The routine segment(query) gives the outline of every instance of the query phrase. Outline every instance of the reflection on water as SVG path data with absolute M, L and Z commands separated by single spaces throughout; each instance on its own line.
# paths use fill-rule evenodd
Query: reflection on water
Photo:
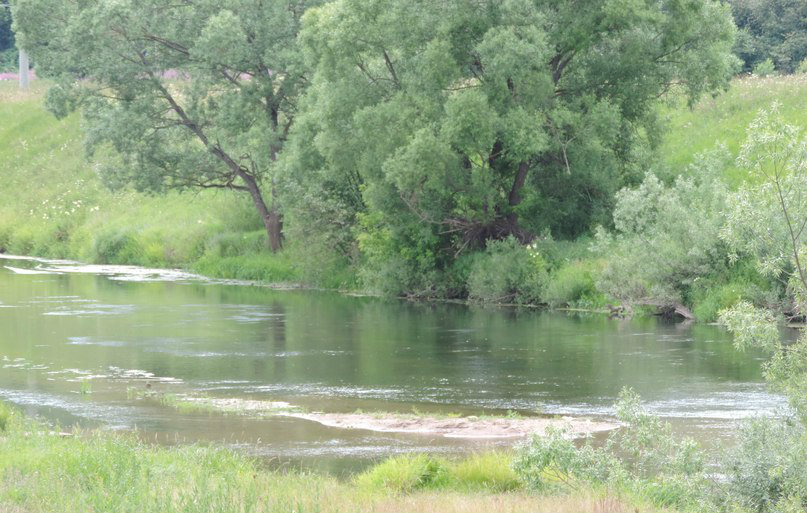
M 784 401 L 766 392 L 760 374 L 760 355 L 736 353 L 726 333 L 713 326 L 664 323 L 651 318 L 617 322 L 598 315 L 586 316 L 506 309 L 486 309 L 447 304 L 420 304 L 311 291 L 277 291 L 262 287 L 213 283 L 185 273 L 6 259 L 0 269 L 0 397 L 61 422 L 141 429 L 144 434 L 167 443 L 186 440 L 219 441 L 280 461 L 324 466 L 349 465 L 386 454 L 423 449 L 448 452 L 481 446 L 482 442 L 340 430 L 290 418 L 249 419 L 243 417 L 182 413 L 153 401 L 136 400 L 130 391 L 145 389 L 283 401 L 322 411 L 391 410 L 449 411 L 473 414 L 511 409 L 548 414 L 607 415 L 622 386 L 633 386 L 653 410 L 672 419 L 683 430 L 719 433 L 730 428 L 735 419 L 774 412 Z M 92 394 L 80 394 L 82 382 L 92 381 Z

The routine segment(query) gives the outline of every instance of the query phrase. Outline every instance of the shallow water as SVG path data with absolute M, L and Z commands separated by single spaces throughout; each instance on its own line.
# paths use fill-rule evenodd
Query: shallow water
M 497 440 L 480 441 L 330 428 L 305 420 L 286 417 L 261 418 L 181 411 L 143 396 L 144 391 L 284 401 L 315 411 L 336 412 L 368 411 L 449 412 L 478 415 L 516 410 L 524 414 L 608 416 L 621 387 L 632 386 L 652 409 L 669 419 L 677 429 L 709 442 L 730 436 L 740 418 L 775 413 L 785 401 L 766 392 L 760 372 L 761 355 L 736 353 L 726 332 L 715 326 L 664 322 L 655 319 L 611 320 L 599 315 L 573 315 L 526 310 L 476 308 L 450 304 L 420 304 L 315 291 L 285 290 L 206 280 L 188 273 L 0 257 L 0 397 L 63 425 L 101 426 L 113 429 L 137 429 L 140 436 L 162 442 L 215 441 L 265 457 L 272 465 L 316 467 L 336 471 L 359 468 L 386 455 L 419 450 L 453 453 L 512 442 Z

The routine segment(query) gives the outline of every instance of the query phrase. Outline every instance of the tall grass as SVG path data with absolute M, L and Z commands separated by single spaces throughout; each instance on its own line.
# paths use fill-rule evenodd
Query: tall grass
M 425 456 L 398 458 L 383 463 L 359 477 L 356 484 L 313 473 L 268 471 L 250 457 L 228 449 L 195 445 L 164 447 L 147 445 L 128 435 L 106 432 L 77 432 L 71 436 L 56 433 L 42 423 L 26 419 L 0 402 L 0 411 L 13 418 L 0 433 L 0 511 L 52 513 L 78 512 L 111 513 L 235 513 L 294 512 L 298 513 L 397 512 L 561 512 L 584 511 L 617 512 L 650 511 L 640 502 L 595 490 L 582 490 L 574 497 L 543 497 L 524 492 L 509 466 L 509 456 L 502 453 L 477 455 L 460 461 L 435 460 Z M 446 468 L 442 478 L 430 481 L 428 486 L 402 488 L 381 476 L 408 474 L 408 469 L 425 466 Z
M 687 108 L 683 100 L 668 106 L 661 113 L 662 119 L 666 121 L 666 129 L 661 147 L 661 157 L 671 173 L 679 173 L 692 163 L 695 155 L 714 148 L 719 143 L 725 144 L 730 153 L 736 156 L 742 143 L 746 138 L 746 129 L 762 108 L 769 108 L 773 101 L 780 103 L 782 116 L 786 122 L 807 129 L 807 118 L 804 114 L 804 105 L 807 94 L 807 73 L 793 75 L 764 77 L 750 76 L 734 79 L 729 90 L 715 97 L 705 98 L 691 109 Z M 732 165 L 726 172 L 726 177 L 730 184 L 736 185 L 746 178 L 746 172 Z

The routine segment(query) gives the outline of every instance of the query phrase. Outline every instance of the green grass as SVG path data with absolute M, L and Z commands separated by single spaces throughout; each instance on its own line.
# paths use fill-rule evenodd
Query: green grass
M 747 127 L 761 109 L 768 109 L 774 101 L 779 103 L 781 113 L 786 121 L 803 129 L 807 128 L 807 116 L 805 112 L 805 101 L 807 97 L 807 74 L 783 76 L 738 78 L 733 81 L 729 90 L 713 98 L 702 99 L 692 110 L 681 103 L 662 109 L 662 118 L 666 121 L 668 130 L 664 135 L 661 150 L 662 160 L 673 174 L 679 174 L 691 163 L 696 154 L 712 149 L 718 144 L 725 144 L 731 155 L 736 156 L 746 136 Z M 726 172 L 726 177 L 731 185 L 737 185 L 745 178 L 746 172 L 732 165 Z
M 79 432 L 66 436 L 0 403 L 0 419 L 6 418 L 6 427 L 0 430 L 0 511 L 11 513 L 62 513 L 75 511 L 101 513 L 153 513 L 288 512 L 307 513 L 432 511 L 477 513 L 522 512 L 636 511 L 659 511 L 642 501 L 603 490 L 579 490 L 572 496 L 539 496 L 526 492 L 510 468 L 508 453 L 485 453 L 455 461 L 431 458 L 425 455 L 394 458 L 380 464 L 353 480 L 343 481 L 322 474 L 271 471 L 243 453 L 213 446 L 185 445 L 166 447 L 146 444 L 129 435 L 104 431 Z
M 80 119 L 76 114 L 58 121 L 41 106 L 46 83 L 36 82 L 29 93 L 18 92 L 16 83 L 0 83 L 0 175 L 4 178 L 0 191 L 0 252 L 72 259 L 93 263 L 124 264 L 192 269 L 208 276 L 275 282 L 299 282 L 300 276 L 289 256 L 282 253 L 274 255 L 269 252 L 261 221 L 247 197 L 228 191 L 206 191 L 156 196 L 127 191 L 111 192 L 102 185 L 92 164 L 84 158 Z

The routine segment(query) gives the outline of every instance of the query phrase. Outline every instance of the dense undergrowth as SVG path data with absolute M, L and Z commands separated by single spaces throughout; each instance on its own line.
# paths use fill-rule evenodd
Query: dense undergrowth
M 346 259 L 290 239 L 285 250 L 275 255 L 268 251 L 265 232 L 248 198 L 228 193 L 202 192 L 153 196 L 128 191 L 110 192 L 84 157 L 79 117 L 56 120 L 41 106 L 45 84 L 39 81 L 30 94 L 17 93 L 14 83 L 0 84 L 0 170 L 5 180 L 0 191 L 0 250 L 10 253 L 74 259 L 87 262 L 185 268 L 208 276 L 276 282 L 297 282 L 326 288 L 371 289 L 384 293 L 436 298 L 464 298 L 485 303 L 545 304 L 554 307 L 600 308 L 621 303 L 636 308 L 683 303 L 701 320 L 714 321 L 719 311 L 742 300 L 787 311 L 785 290 L 761 276 L 748 259 L 733 260 L 718 234 L 728 197 L 749 174 L 735 163 L 748 123 L 759 110 L 777 100 L 781 118 L 803 128 L 807 123 L 801 113 L 807 75 L 737 78 L 728 92 L 702 101 L 692 109 L 668 104 L 661 112 L 668 126 L 656 165 L 641 186 L 618 195 L 614 230 L 607 228 L 608 237 L 584 236 L 574 241 L 553 240 L 548 233 L 527 248 L 511 240 L 490 241 L 484 251 L 463 253 L 446 273 L 434 277 L 429 290 L 404 290 L 395 285 L 405 281 L 391 266 L 379 271 L 367 266 L 362 254 Z M 307 230 L 290 220 L 289 234 Z M 667 235 L 650 240 L 648 229 Z M 631 210 L 631 199 L 641 204 L 641 211 Z M 363 250 L 373 251 L 372 244 L 366 243 Z

